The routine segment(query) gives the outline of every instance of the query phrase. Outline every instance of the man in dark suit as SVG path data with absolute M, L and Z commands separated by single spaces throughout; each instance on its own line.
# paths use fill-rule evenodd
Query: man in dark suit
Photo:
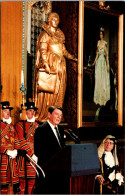
M 41 194 L 43 193 L 54 194 L 59 193 L 63 193 L 64 186 L 63 182 L 64 183 L 65 178 L 64 174 L 61 173 L 61 174 L 57 171 L 49 171 L 47 167 L 46 169 L 46 163 L 47 165 L 48 161 L 52 159 L 55 154 L 56 154 L 63 148 L 64 144 L 64 133 L 63 129 L 59 126 L 60 121 L 61 123 L 62 115 L 62 108 L 58 106 L 51 106 L 48 110 L 48 121 L 39 126 L 36 130 L 34 137 L 34 150 L 35 154 L 38 158 L 38 164 L 44 169 L 46 177 L 44 178 L 43 179 L 41 175 L 37 180 L 36 178 L 36 189 L 35 193 Z

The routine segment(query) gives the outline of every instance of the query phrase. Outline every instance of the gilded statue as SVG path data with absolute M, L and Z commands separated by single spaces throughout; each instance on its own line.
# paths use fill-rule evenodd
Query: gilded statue
M 77 58 L 76 58 L 67 51 L 65 45 L 65 36 L 61 29 L 58 26 L 60 19 L 58 14 L 53 12 L 52 12 L 48 15 L 47 22 L 43 22 L 42 25 L 43 30 L 39 35 L 37 40 L 36 57 L 35 61 L 34 90 L 34 99 L 35 103 L 38 108 L 37 117 L 39 121 L 41 121 L 46 120 L 47 116 L 48 107 L 52 105 L 57 105 L 62 107 L 63 105 L 64 98 L 66 89 L 67 75 L 66 70 L 66 60 L 65 58 L 77 61 Z

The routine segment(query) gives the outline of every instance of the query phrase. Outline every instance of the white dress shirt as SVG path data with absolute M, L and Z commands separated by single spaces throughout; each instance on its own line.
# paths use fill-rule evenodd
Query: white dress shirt
M 47 123 L 48 122 L 57 140 L 61 148 L 61 145 L 56 131 L 55 127 L 58 129 L 58 126 L 56 126 L 52 125 L 49 121 L 48 119 Z

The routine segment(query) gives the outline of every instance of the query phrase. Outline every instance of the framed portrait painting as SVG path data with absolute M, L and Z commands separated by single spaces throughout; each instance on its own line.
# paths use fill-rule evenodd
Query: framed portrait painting
M 100 7 L 99 2 L 92 2 L 87 1 L 83 2 L 79 2 L 79 37 L 78 50 L 79 55 L 78 74 L 78 85 L 77 114 L 77 127 L 84 126 L 93 126 L 97 125 L 101 126 L 103 125 L 122 126 L 123 122 L 123 14 L 113 9 L 113 2 L 112 2 L 104 7 Z

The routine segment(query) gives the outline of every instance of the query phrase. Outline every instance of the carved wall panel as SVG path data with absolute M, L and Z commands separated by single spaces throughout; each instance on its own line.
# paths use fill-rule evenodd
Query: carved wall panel
M 22 49 L 23 29 L 23 2 L 19 1 L 7 2 L 3 2 L 2 0 L 1 5 L 1 82 L 2 88 L 1 97 L 1 101 L 10 101 L 10 105 L 14 107 L 14 110 L 12 110 L 12 118 L 14 123 L 18 120 L 19 114 L 18 112 L 22 101 L 22 97 L 19 89 L 21 86 L 21 79 L 22 59 Z

